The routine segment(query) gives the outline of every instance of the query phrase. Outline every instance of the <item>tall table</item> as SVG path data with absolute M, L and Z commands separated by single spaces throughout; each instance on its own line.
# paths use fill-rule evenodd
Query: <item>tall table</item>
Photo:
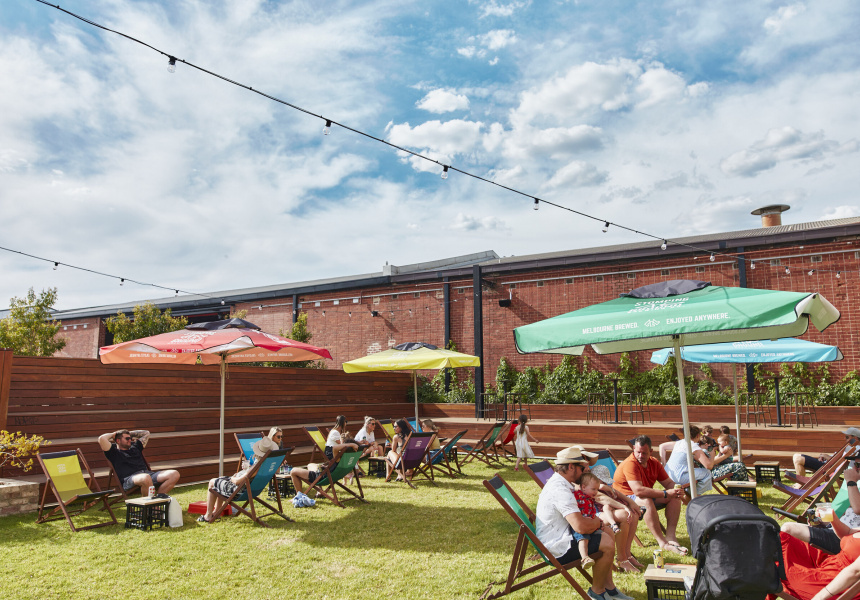
M 776 410 L 776 424 L 770 426 L 777 427 L 790 427 L 790 425 L 786 425 L 782 423 L 781 405 L 780 401 L 779 384 L 780 378 L 781 380 L 783 376 L 775 375 L 769 378 L 774 381 L 775 402 Z
M 614 413 L 614 420 L 607 422 L 613 424 L 620 424 L 623 422 L 619 420 L 618 389 L 618 384 L 619 378 L 612 378 L 613 384 Z

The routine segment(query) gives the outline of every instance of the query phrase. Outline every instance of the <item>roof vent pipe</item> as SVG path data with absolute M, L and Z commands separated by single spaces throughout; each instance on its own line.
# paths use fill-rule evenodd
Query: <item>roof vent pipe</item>
M 790 209 L 790 205 L 779 204 L 777 205 L 769 205 L 755 210 L 750 213 L 753 215 L 761 215 L 762 228 L 781 226 L 782 224 L 780 214 Z

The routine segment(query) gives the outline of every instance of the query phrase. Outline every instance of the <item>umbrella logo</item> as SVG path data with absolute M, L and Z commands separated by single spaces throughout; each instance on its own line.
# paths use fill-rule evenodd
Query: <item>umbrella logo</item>
M 751 353 L 748 355 L 752 358 L 755 358 L 759 355 L 756 353 Z
M 655 319 L 650 319 L 644 323 L 647 327 L 654 327 L 660 324 L 660 321 Z

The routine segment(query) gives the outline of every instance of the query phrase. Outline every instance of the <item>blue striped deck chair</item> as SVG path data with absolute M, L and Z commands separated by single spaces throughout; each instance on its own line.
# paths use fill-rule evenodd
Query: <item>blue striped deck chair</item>
M 288 455 L 292 452 L 293 448 L 285 448 L 285 449 L 269 451 L 252 466 L 243 485 L 238 486 L 230 496 L 224 497 L 229 505 L 250 518 L 256 523 L 265 527 L 271 526 L 262 521 L 263 517 L 277 515 L 288 521 L 294 521 L 284 514 L 280 494 L 276 494 L 277 508 L 265 501 L 262 497 L 270 482 L 276 475 Z M 256 503 L 261 504 L 272 512 L 264 514 L 258 514 L 256 510 Z
M 577 569 L 590 586 L 592 580 L 590 576 L 581 566 L 581 561 L 577 560 L 563 565 L 551 554 L 537 536 L 534 522 L 536 516 L 502 478 L 498 474 L 490 480 L 484 480 L 484 485 L 519 527 L 515 548 L 507 578 L 504 582 L 498 582 L 505 586 L 495 593 L 491 594 L 495 582 L 488 586 L 482 598 L 490 600 L 504 596 L 556 575 L 561 575 L 579 594 L 584 600 L 588 600 L 589 596 L 572 575 L 570 570 Z M 527 556 L 536 550 L 541 560 L 540 563 L 524 568 Z M 602 556 L 602 551 L 591 555 L 595 559 Z
M 318 476 L 310 485 L 309 493 L 311 489 L 317 491 L 317 500 L 320 495 L 328 499 L 341 508 L 345 508 L 337 493 L 337 487 L 351 494 L 354 498 L 366 503 L 361 484 L 361 478 L 355 476 L 359 493 L 357 494 L 350 488 L 342 484 L 341 480 L 349 473 L 354 471 L 357 467 L 362 450 L 346 451 L 342 453 L 337 464 L 333 470 L 327 465 L 320 470 Z
M 387 459 L 389 465 L 393 467 L 386 478 L 389 482 L 393 473 L 398 472 L 407 484 L 414 489 L 415 487 L 411 480 L 416 473 L 420 473 L 434 485 L 432 472 L 428 474 L 422 467 L 429 452 L 433 439 L 437 436 L 435 432 L 418 433 L 411 432 L 399 450 L 397 458 L 394 463 Z M 408 470 L 413 472 L 412 478 L 407 475 Z
M 417 420 L 413 417 L 411 418 L 407 418 L 405 419 L 407 423 L 413 431 L 419 433 L 423 433 L 423 429 L 419 420 Z
M 442 473 L 455 478 L 455 467 L 457 473 L 462 475 L 456 451 L 456 445 L 461 438 L 466 434 L 468 430 L 462 430 L 456 434 L 439 449 L 433 450 L 428 454 L 427 465 L 430 469 L 431 475 L 433 470 L 437 470 Z

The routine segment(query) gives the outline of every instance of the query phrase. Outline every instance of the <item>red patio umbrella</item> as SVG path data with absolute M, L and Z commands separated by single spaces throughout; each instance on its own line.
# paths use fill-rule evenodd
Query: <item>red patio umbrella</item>
M 322 358 L 332 359 L 328 350 L 260 331 L 259 327 L 241 319 L 231 319 L 189 325 L 184 329 L 99 348 L 99 358 L 103 364 L 122 363 L 220 364 L 221 379 L 219 457 L 219 476 L 223 475 L 226 364 L 236 362 L 289 362 L 311 360 Z

